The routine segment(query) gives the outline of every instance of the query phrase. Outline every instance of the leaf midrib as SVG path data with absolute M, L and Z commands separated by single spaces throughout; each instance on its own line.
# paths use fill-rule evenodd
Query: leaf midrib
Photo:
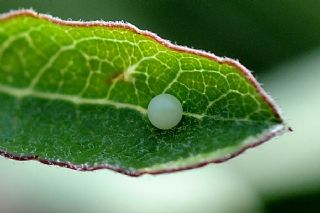
M 132 109 L 137 111 L 144 115 L 148 114 L 147 113 L 147 110 L 141 106 L 127 103 L 116 102 L 111 100 L 105 99 L 97 99 L 85 98 L 78 96 L 70 95 L 55 93 L 50 93 L 37 91 L 29 88 L 16 88 L 5 86 L 0 84 L 0 92 L 16 97 L 17 99 L 21 99 L 25 97 L 34 97 L 51 100 L 61 100 L 71 102 L 77 105 L 86 104 L 104 105 L 108 105 L 113 106 L 117 108 L 123 108 Z
M 76 105 L 90 104 L 97 105 L 107 105 L 112 106 L 119 109 L 129 109 L 134 110 L 138 112 L 144 116 L 147 116 L 147 109 L 141 106 L 133 104 L 119 102 L 107 99 L 106 98 L 100 99 L 85 98 L 80 96 L 71 95 L 55 93 L 42 92 L 29 88 L 15 88 L 0 84 L 0 93 L 1 93 L 15 97 L 17 99 L 22 99 L 26 97 L 34 97 L 49 100 L 58 100 L 70 102 Z M 244 118 L 218 118 L 205 114 L 200 114 L 188 112 L 183 112 L 184 116 L 192 117 L 196 119 L 201 120 L 205 117 L 211 117 L 215 120 L 224 121 L 240 121 L 254 123 L 261 123 L 261 122 Z

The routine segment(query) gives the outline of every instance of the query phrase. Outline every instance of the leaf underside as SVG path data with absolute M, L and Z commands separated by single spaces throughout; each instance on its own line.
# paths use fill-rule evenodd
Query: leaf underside
M 208 53 L 174 45 L 149 32 L 139 30 L 130 24 L 111 22 L 69 22 L 60 20 L 28 10 L 22 10 L 3 15 L 0 19 L 0 155 L 20 160 L 36 159 L 44 163 L 54 164 L 80 170 L 89 170 L 108 168 L 129 175 L 136 176 L 146 173 L 162 173 L 196 167 L 212 162 L 220 162 L 233 157 L 248 148 L 261 143 L 282 132 L 286 128 L 275 106 L 249 72 L 237 62 L 230 59 L 220 58 Z M 152 98 L 160 93 L 168 93 L 177 97 L 182 103 L 184 112 L 183 118 L 177 127 L 165 131 L 157 129 L 150 124 L 146 114 L 147 105 Z

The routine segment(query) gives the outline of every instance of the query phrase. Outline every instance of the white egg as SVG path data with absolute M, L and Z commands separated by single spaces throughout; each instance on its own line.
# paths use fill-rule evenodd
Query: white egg
M 170 129 L 176 126 L 180 121 L 182 117 L 183 110 L 182 106 L 180 102 L 175 96 L 168 94 L 162 94 L 155 96 L 150 102 L 147 109 L 148 113 L 148 117 L 151 123 L 156 127 L 163 130 Z

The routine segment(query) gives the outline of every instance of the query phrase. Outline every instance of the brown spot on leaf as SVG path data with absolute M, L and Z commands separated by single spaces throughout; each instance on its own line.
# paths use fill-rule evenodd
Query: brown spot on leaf
M 108 84 L 111 84 L 115 81 L 121 80 L 125 77 L 124 76 L 123 72 L 115 72 L 117 73 L 113 73 L 109 78 L 107 78 L 105 82 Z

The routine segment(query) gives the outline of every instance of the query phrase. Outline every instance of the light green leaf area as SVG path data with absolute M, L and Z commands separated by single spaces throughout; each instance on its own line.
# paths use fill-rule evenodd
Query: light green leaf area
M 151 35 L 124 24 L 93 24 L 89 26 L 58 21 L 29 12 L 4 17 L 0 21 L 0 149 L 3 155 L 11 155 L 20 158 L 31 156 L 43 162 L 52 163 L 82 170 L 108 168 L 132 175 L 139 175 L 145 173 L 157 173 L 194 167 L 216 160 L 227 159 L 248 146 L 264 141 L 272 137 L 284 127 L 283 122 L 271 101 L 243 69 L 227 60 L 220 62 L 202 54 L 176 49 Z M 168 130 L 160 130 L 152 126 L 148 119 L 146 109 L 151 99 L 160 93 L 170 93 L 181 101 L 184 112 L 182 120 L 175 128 Z

